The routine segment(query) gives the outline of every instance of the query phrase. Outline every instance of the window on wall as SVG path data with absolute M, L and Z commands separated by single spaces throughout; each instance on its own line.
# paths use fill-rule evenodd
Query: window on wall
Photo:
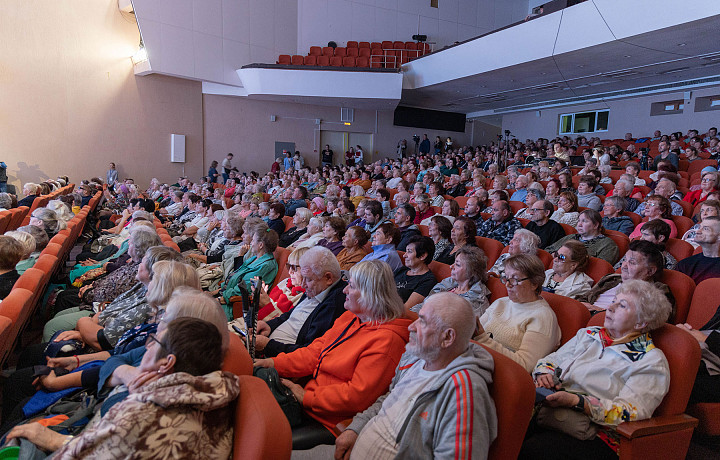
M 609 110 L 602 110 L 600 111 L 594 111 L 574 113 L 560 115 L 560 120 L 559 133 L 564 134 L 585 133 L 602 132 L 608 130 Z

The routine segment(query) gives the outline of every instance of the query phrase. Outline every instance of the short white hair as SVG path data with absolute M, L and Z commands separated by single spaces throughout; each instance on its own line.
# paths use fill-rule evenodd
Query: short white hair
M 335 281 L 339 279 L 341 275 L 341 269 L 338 260 L 330 250 L 321 246 L 316 246 L 309 249 L 301 255 L 300 260 L 301 267 L 306 266 L 317 276 L 321 276 L 325 273 L 330 272 Z

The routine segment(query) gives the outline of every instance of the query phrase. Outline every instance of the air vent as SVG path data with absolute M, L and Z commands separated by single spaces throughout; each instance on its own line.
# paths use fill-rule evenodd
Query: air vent
M 353 122 L 354 120 L 354 109 L 352 108 L 348 108 L 342 107 L 341 110 L 340 121 L 343 122 Z
M 680 68 L 672 69 L 660 72 L 658 72 L 658 75 L 663 75 L 675 73 L 684 71 L 690 69 L 690 67 L 684 67 Z
M 622 71 L 610 72 L 602 74 L 602 76 L 614 78 L 618 78 L 636 75 L 638 75 L 641 73 L 633 70 L 620 70 Z

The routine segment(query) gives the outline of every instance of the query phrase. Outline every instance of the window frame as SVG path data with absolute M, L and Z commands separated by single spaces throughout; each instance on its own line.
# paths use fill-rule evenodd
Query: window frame
M 595 133 L 606 132 L 609 130 L 609 109 L 601 109 L 597 110 L 588 110 L 579 112 L 565 113 L 559 114 L 558 133 L 560 135 L 589 134 Z M 592 130 L 579 132 L 575 132 L 575 120 L 577 115 L 585 115 L 588 114 L 594 114 L 594 125 Z M 607 126 L 603 129 L 598 129 L 598 124 L 601 113 L 607 113 Z M 570 116 L 570 131 L 563 131 L 563 122 L 564 118 Z

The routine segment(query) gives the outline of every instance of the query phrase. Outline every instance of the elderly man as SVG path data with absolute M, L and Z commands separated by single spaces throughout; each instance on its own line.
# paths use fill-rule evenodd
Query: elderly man
M 480 345 L 469 342 L 475 327 L 474 313 L 468 301 L 453 293 L 438 293 L 428 298 L 419 313 L 419 317 L 410 327 L 410 341 L 397 369 L 388 393 L 380 397 L 371 407 L 355 416 L 352 423 L 336 440 L 335 458 L 363 459 L 426 458 L 487 458 L 489 447 L 497 433 L 497 421 L 494 404 L 489 394 L 488 385 L 492 382 L 493 359 Z M 469 400 L 473 404 L 461 404 Z
M 431 200 L 428 194 L 422 193 L 415 198 L 416 208 L 416 216 L 414 220 L 414 224 L 419 224 L 424 220 L 436 214 L 430 205 Z
M 515 182 L 516 187 L 516 191 L 512 195 L 510 198 L 511 201 L 520 201 L 524 203 L 526 200 L 528 191 L 527 190 L 528 181 L 527 177 L 523 175 L 519 175 Z
M 527 224 L 526 229 L 538 235 L 541 241 L 539 247 L 544 249 L 565 236 L 565 232 L 562 225 L 550 219 L 554 210 L 553 204 L 547 200 L 537 200 L 528 210 L 531 221 Z
M 408 243 L 412 237 L 421 235 L 421 233 L 418 226 L 413 223 L 416 213 L 415 209 L 411 205 L 406 203 L 397 207 L 395 215 L 395 223 L 401 235 L 400 241 L 397 246 L 397 251 L 405 251 Z
M 629 236 L 633 231 L 635 226 L 631 218 L 623 214 L 623 210 L 626 205 L 626 199 L 615 195 L 606 198 L 602 208 L 603 212 L 602 225 L 604 229 L 622 232 Z
M 667 178 L 660 178 L 658 181 L 653 194 L 664 197 L 670 200 L 671 208 L 671 214 L 674 215 L 679 216 L 683 215 L 683 210 L 682 206 L 673 200 L 673 195 L 677 192 L 676 184 L 671 180 Z M 639 216 L 644 216 L 644 212 L 646 203 L 642 202 L 635 211 Z
M 461 181 L 460 175 L 454 174 L 450 176 L 450 178 L 448 186 L 445 193 L 454 197 L 464 196 L 467 190 L 466 190 L 465 186 Z
M 637 209 L 639 205 L 639 201 L 631 196 L 634 186 L 631 182 L 624 180 L 618 180 L 614 188 L 613 196 L 621 197 L 625 199 L 625 208 L 622 210 L 629 212 L 633 212 Z
M 257 327 L 256 350 L 262 351 L 266 357 L 273 357 L 283 352 L 288 353 L 307 345 L 330 329 L 338 317 L 344 313 L 345 295 L 343 291 L 347 283 L 341 279 L 341 271 L 339 263 L 331 251 L 326 248 L 316 246 L 307 251 L 300 259 L 300 270 L 303 277 L 302 286 L 305 290 L 305 294 L 297 306 L 280 316 L 267 322 L 259 321 Z
M 714 216 L 704 217 L 696 233 L 695 241 L 702 249 L 702 253 L 694 255 L 682 260 L 678 263 L 677 270 L 691 277 L 697 284 L 706 279 L 720 277 L 720 217 Z
M 410 195 L 407 191 L 403 191 L 395 194 L 394 199 L 396 207 L 390 211 L 389 218 L 391 219 L 395 219 L 395 214 L 401 205 L 410 203 Z
M 508 202 L 500 200 L 493 203 L 491 207 L 491 218 L 481 224 L 477 230 L 477 235 L 480 236 L 495 239 L 505 245 L 508 245 L 516 230 L 522 228 L 521 224 L 514 216 Z
M 387 184 L 387 188 L 394 189 L 396 189 L 399 183 L 403 180 L 402 178 L 402 174 L 401 169 L 396 167 L 397 168 L 393 168 L 392 173 L 392 178 L 388 180 Z

